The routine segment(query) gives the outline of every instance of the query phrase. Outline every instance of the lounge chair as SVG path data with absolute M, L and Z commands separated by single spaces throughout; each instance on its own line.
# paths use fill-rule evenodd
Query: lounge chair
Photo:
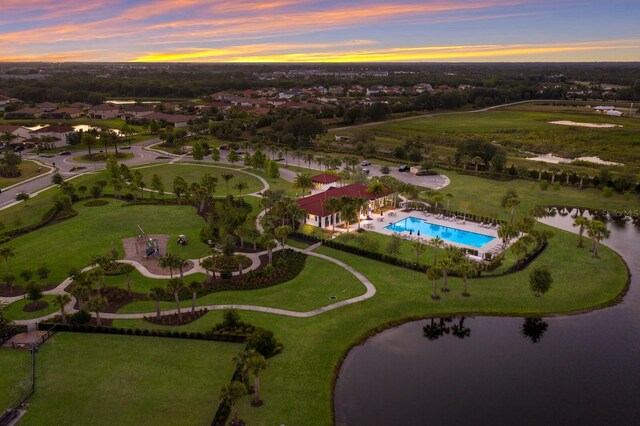
M 481 227 L 485 226 L 484 225 L 484 222 L 480 222 L 478 226 Z

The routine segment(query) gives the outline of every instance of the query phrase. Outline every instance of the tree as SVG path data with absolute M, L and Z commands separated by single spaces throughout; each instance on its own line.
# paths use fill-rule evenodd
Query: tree
M 241 181 L 242 182 L 238 182 L 235 186 L 234 184 L 234 188 L 238 190 L 239 194 L 239 198 L 242 199 L 242 192 L 246 189 L 247 189 L 249 185 L 245 182 Z
M 323 207 L 326 213 L 333 214 L 338 211 L 339 211 L 340 207 L 340 199 L 339 199 L 335 197 L 331 197 L 324 200 Z M 335 232 L 335 220 L 333 220 L 332 223 L 332 232 Z
M 373 180 L 366 190 L 366 192 L 371 194 L 375 196 L 376 200 L 383 194 L 387 192 L 387 188 L 385 186 L 382 182 L 378 180 Z
M 39 300 L 43 297 L 42 292 L 42 287 L 37 283 L 33 281 L 30 281 L 26 286 L 27 293 L 28 299 L 35 302 L 35 301 Z
M 196 142 L 193 146 L 192 151 L 192 155 L 195 161 L 196 160 L 201 160 L 204 158 L 205 152 L 204 148 L 200 142 Z
M 22 277 L 25 282 L 29 282 L 33 276 L 33 271 L 29 270 L 24 270 L 20 272 L 20 276 Z
M 472 158 L 471 161 L 474 165 L 475 167 L 475 171 L 478 172 L 478 167 L 483 161 L 482 157 L 476 156 Z
M 121 263 L 119 266 L 120 272 L 125 274 L 125 275 L 127 282 L 127 290 L 130 295 L 131 293 L 131 274 L 134 270 L 136 268 L 132 265 L 127 263 Z
M 591 238 L 592 244 L 591 251 L 594 258 L 598 257 L 598 251 L 600 242 L 604 239 L 610 237 L 610 232 L 607 228 L 605 223 L 599 220 L 591 220 L 587 228 L 587 235 Z
M 182 322 L 182 317 L 180 307 L 180 302 L 179 295 L 180 291 L 184 288 L 184 284 L 182 279 L 178 278 L 171 278 L 167 284 L 167 292 L 173 294 L 176 305 L 177 315 L 178 313 L 179 322 Z
M 433 293 L 431 297 L 434 300 L 438 300 L 441 298 L 440 297 L 437 292 L 437 282 L 441 275 L 441 273 L 440 269 L 436 266 L 432 266 L 426 270 L 427 278 L 431 280 L 433 280 Z
M 155 191 L 162 197 L 164 196 L 164 186 L 161 177 L 157 174 L 153 174 L 152 176 L 151 189 Z
M 468 283 L 468 277 L 473 276 L 477 273 L 477 268 L 473 262 L 465 258 L 459 263 L 457 267 L 458 273 L 462 276 L 464 284 L 464 289 L 462 294 L 465 298 L 470 296 L 467 285 Z
M 179 203 L 181 202 L 182 196 L 187 194 L 188 192 L 188 186 L 186 182 L 182 177 L 178 176 L 177 175 L 174 179 L 173 184 L 173 191 L 177 198 Z
M 277 248 L 277 244 L 274 240 L 274 236 L 267 233 L 265 233 L 262 238 L 261 245 L 262 246 L 266 248 L 268 253 L 269 264 L 272 264 L 272 251 L 276 246 Z
M 443 275 L 443 281 L 442 292 L 450 292 L 447 286 L 448 282 L 448 272 L 451 271 L 462 258 L 462 252 L 457 247 L 451 246 L 447 246 L 445 249 L 443 258 L 439 261 L 439 267 L 442 271 Z
M 225 182 L 226 186 L 226 189 L 227 197 L 229 197 L 229 181 L 235 177 L 236 176 L 230 173 L 224 173 L 220 175 Z
M 160 307 L 160 303 L 165 295 L 166 293 L 165 289 L 164 289 L 160 287 L 152 287 L 148 293 L 148 297 L 156 302 L 156 318 L 160 318 L 161 314 Z
M 197 297 L 197 293 L 203 289 L 202 283 L 200 281 L 194 280 L 193 279 L 188 286 L 188 290 L 192 293 L 192 314 L 195 314 L 196 301 Z
M 515 211 L 516 207 L 520 204 L 520 201 L 516 195 L 505 200 L 503 206 L 505 208 L 509 210 L 510 212 L 510 222 L 513 223 Z
M 215 260 L 214 255 L 201 260 L 200 263 L 201 267 L 205 270 L 206 280 L 207 283 L 210 283 L 211 281 L 215 281 Z
M 67 294 L 63 294 L 59 294 L 54 297 L 53 302 L 56 305 L 60 308 L 61 315 L 63 324 L 66 324 L 66 317 L 65 306 L 71 301 L 71 297 Z
M 228 155 L 227 159 L 231 164 L 235 164 L 236 162 L 240 161 L 240 158 L 238 154 L 235 150 L 231 150 Z
M 87 307 L 90 312 L 95 312 L 96 316 L 96 325 L 101 326 L 100 312 L 102 312 L 107 308 L 108 304 L 108 300 L 101 296 L 96 296 L 88 300 Z
M 10 275 L 11 277 L 9 266 L 9 259 L 14 258 L 15 256 L 15 251 L 13 247 L 8 246 L 0 247 L 0 258 L 4 259 L 5 265 L 5 280 L 10 289 L 10 293 L 12 293 L 13 289 L 12 285 L 12 281 L 7 279 Z
M 173 274 L 174 268 L 177 268 L 179 264 L 181 259 L 175 254 L 171 253 L 167 253 L 159 259 L 158 263 L 161 268 L 169 268 L 170 274 L 170 278 L 173 278 Z
M 15 197 L 16 201 L 28 201 L 30 198 L 30 194 L 25 192 L 18 192 Z
M 434 204 L 435 210 L 439 210 L 438 209 L 439 204 L 443 202 L 444 198 L 443 198 L 442 194 L 438 193 L 434 193 L 436 194 L 433 194 L 430 201 Z
M 60 173 L 56 172 L 52 175 L 51 181 L 53 185 L 61 185 L 64 180 Z
M 298 173 L 294 179 L 293 183 L 293 187 L 302 191 L 303 198 L 307 190 L 313 188 L 314 184 L 312 180 L 311 181 L 311 176 L 307 173 Z
M 553 279 L 550 270 L 545 266 L 541 266 L 536 268 L 530 273 L 529 278 L 530 287 L 536 297 L 540 297 L 540 296 L 548 291 L 553 283 Z
M 212 147 L 211 150 L 211 157 L 214 162 L 216 162 L 220 161 L 220 152 L 218 148 L 216 147 Z
M 82 136 L 82 143 L 87 146 L 89 158 L 92 154 L 91 150 L 92 146 L 94 146 L 96 142 L 96 136 L 93 134 L 89 132 L 84 132 Z
M 38 273 L 39 278 L 43 280 L 47 278 L 51 271 L 46 265 L 47 264 L 41 264 L 36 270 L 37 275 Z
M 233 425 L 239 424 L 238 419 L 237 401 L 243 396 L 247 394 L 247 390 L 246 386 L 242 383 L 238 381 L 231 381 L 233 382 L 223 385 L 220 391 L 219 400 L 221 403 L 228 404 L 231 406 L 233 414 L 233 419 L 231 423 Z
M 286 243 L 286 239 L 293 231 L 290 225 L 283 225 L 285 226 L 280 226 L 274 229 L 275 237 L 280 238 L 282 246 L 284 249 Z
M 245 363 L 249 372 L 254 375 L 255 379 L 254 384 L 254 390 L 255 396 L 252 403 L 255 407 L 263 404 L 260 398 L 260 382 L 259 375 L 261 371 L 267 368 L 267 363 L 264 357 L 260 354 L 254 351 L 251 351 L 246 359 Z
M 587 230 L 588 228 L 590 223 L 589 219 L 583 216 L 578 216 L 574 221 L 573 226 L 575 227 L 579 227 L 578 234 L 578 241 L 577 246 L 579 247 L 583 247 L 584 245 L 583 238 L 583 234 L 586 228 Z
M 420 256 L 426 249 L 426 245 L 421 242 L 417 240 L 411 242 L 411 247 L 414 252 L 416 255 L 416 265 L 419 265 L 419 260 Z

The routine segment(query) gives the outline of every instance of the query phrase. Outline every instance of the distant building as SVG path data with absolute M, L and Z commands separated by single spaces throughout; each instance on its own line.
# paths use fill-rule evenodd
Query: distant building
M 116 105 L 108 104 L 103 104 L 99 105 L 93 106 L 88 109 L 88 114 L 90 118 L 97 119 L 112 119 L 117 118 L 119 113 L 119 109 Z

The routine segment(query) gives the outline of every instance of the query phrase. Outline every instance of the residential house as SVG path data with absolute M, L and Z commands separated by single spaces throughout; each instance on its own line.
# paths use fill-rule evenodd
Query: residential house
M 47 113 L 51 112 L 57 109 L 57 104 L 49 102 L 44 102 L 36 105 L 36 107 L 42 111 L 42 112 Z
M 177 128 L 183 127 L 187 127 L 190 120 L 194 118 L 193 116 L 182 115 L 178 114 L 170 114 L 155 112 L 143 116 L 141 119 L 146 120 L 150 120 L 163 121 Z
M 375 85 L 366 89 L 366 95 L 369 96 L 380 96 L 385 94 L 386 90 L 386 86 L 382 85 Z
M 0 95 L 0 112 L 4 112 L 6 110 L 7 106 L 13 103 L 19 102 L 19 100 L 14 98 L 10 98 L 10 97 L 4 95 Z
M 328 93 L 335 96 L 343 96 L 344 92 L 344 88 L 341 86 L 330 86 L 328 90 Z
M 19 143 L 23 141 L 29 137 L 30 130 L 24 127 L 15 125 L 0 125 L 0 137 L 5 135 L 10 134 L 12 138 L 8 143 Z M 3 136 L 3 143 L 6 142 Z
M 118 106 L 111 104 L 103 104 L 99 105 L 93 106 L 88 109 L 88 114 L 90 118 L 95 119 L 112 119 L 117 118 L 120 111 L 119 110 Z
M 413 87 L 415 92 L 419 94 L 425 93 L 430 93 L 434 91 L 433 87 L 430 84 L 426 83 L 420 83 L 414 86 Z
M 22 108 L 17 110 L 5 113 L 5 119 L 29 119 L 38 118 L 43 115 L 43 111 L 37 108 Z
M 122 112 L 129 115 L 133 118 L 138 119 L 143 117 L 156 111 L 155 110 L 154 106 L 149 104 L 142 104 L 140 105 L 128 105 L 123 107 Z
M 47 116 L 48 118 L 63 119 L 72 118 L 77 118 L 81 117 L 84 113 L 82 109 L 67 107 L 65 108 L 60 108 L 48 113 Z
M 360 96 L 365 94 L 366 90 L 363 86 L 359 85 L 353 85 L 347 90 L 347 94 L 350 96 Z

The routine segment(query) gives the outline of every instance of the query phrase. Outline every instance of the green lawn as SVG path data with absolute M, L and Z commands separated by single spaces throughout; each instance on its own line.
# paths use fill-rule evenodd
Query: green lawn
M 256 178 L 248 174 L 233 170 L 225 169 L 204 163 L 198 165 L 190 163 L 176 163 L 174 164 L 164 164 L 152 166 L 144 166 L 138 169 L 142 174 L 147 188 L 151 188 L 151 178 L 153 174 L 160 174 L 166 191 L 171 193 L 174 177 L 181 176 L 188 183 L 199 182 L 202 176 L 207 173 L 218 178 L 215 195 L 226 195 L 226 184 L 220 175 L 229 173 L 234 176 L 229 182 L 229 193 L 237 195 L 238 191 L 233 187 L 241 182 L 248 184 L 248 188 L 243 191 L 243 194 L 261 191 L 264 185 Z
M 267 176 L 264 170 L 255 169 L 251 168 L 247 168 L 246 170 L 251 173 L 259 176 L 265 179 L 269 183 L 270 187 L 269 189 L 273 191 L 279 190 L 283 190 L 286 194 L 291 195 L 295 195 L 296 191 L 293 187 L 291 182 L 289 182 L 279 177 L 277 178 L 271 178 Z
M 0 410 L 4 410 L 13 406 L 27 392 L 31 385 L 31 357 L 29 351 L 6 348 L 0 348 Z
M 36 390 L 27 413 L 21 422 L 22 425 L 63 424 L 121 425 L 130 424 L 176 425 L 181 424 L 199 425 L 210 424 L 218 404 L 217 398 L 220 387 L 230 380 L 233 370 L 232 357 L 243 348 L 238 344 L 162 338 L 71 333 L 58 333 L 42 346 L 38 355 Z
M 169 279 L 158 279 L 148 278 L 139 273 L 136 269 L 130 274 L 131 286 L 132 292 L 137 293 L 147 294 L 152 287 L 160 287 L 165 288 Z M 126 277 L 123 273 L 122 275 L 105 276 L 106 286 L 113 286 L 125 289 L 127 289 L 127 281 Z M 187 275 L 184 278 L 185 283 L 187 284 L 193 280 L 204 281 L 206 275 L 199 273 Z M 155 310 L 155 304 L 153 304 L 153 310 Z
M 303 271 L 294 279 L 278 285 L 262 289 L 247 291 L 228 291 L 213 293 L 197 299 L 197 305 L 202 306 L 220 304 L 250 304 L 304 312 L 357 296 L 365 292 L 364 286 L 350 273 L 344 269 L 328 261 L 310 256 Z M 155 312 L 155 301 L 141 301 L 131 303 L 121 308 L 117 313 Z M 161 309 L 174 309 L 176 304 L 172 302 L 161 302 Z M 180 303 L 182 307 L 191 307 L 191 300 L 185 300 Z M 185 279 L 188 283 L 192 278 L 187 276 Z M 327 275 L 332 278 L 327 280 Z M 317 273 L 322 270 L 322 274 Z
M 49 167 L 43 167 L 39 165 L 32 161 L 26 160 L 21 163 L 19 167 L 21 172 L 21 175 L 17 177 L 0 177 L 0 188 L 5 188 L 9 186 L 14 185 L 21 182 L 34 177 L 44 174 L 49 171 Z
M 416 317 L 443 314 L 470 313 L 532 315 L 574 311 L 611 302 L 622 292 L 628 279 L 623 261 L 612 251 L 604 247 L 601 259 L 592 259 L 587 249 L 575 248 L 575 235 L 558 230 L 547 250 L 525 271 L 499 278 L 477 279 L 470 281 L 471 298 L 461 297 L 462 281 L 456 278 L 449 280 L 452 291 L 436 302 L 428 297 L 433 287 L 423 274 L 391 266 L 346 253 L 319 247 L 318 252 L 330 255 L 344 261 L 366 275 L 377 287 L 377 294 L 370 300 L 306 319 L 299 319 L 252 312 L 241 312 L 242 319 L 271 329 L 284 344 L 284 352 L 270 360 L 270 366 L 261 376 L 262 390 L 265 406 L 259 409 L 250 407 L 249 398 L 245 398 L 241 407 L 241 417 L 251 425 L 296 424 L 332 424 L 331 402 L 333 373 L 344 352 L 363 335 L 385 323 Z M 550 291 L 541 298 L 534 297 L 528 287 L 528 274 L 532 267 L 544 264 L 551 265 L 555 282 Z M 205 330 L 220 320 L 220 313 L 212 312 L 180 330 Z M 138 327 L 147 324 L 136 320 L 117 320 L 114 325 L 126 327 Z
M 45 262 L 52 272 L 46 282 L 59 283 L 66 277 L 70 268 L 87 266 L 92 255 L 105 254 L 114 246 L 123 257 L 122 239 L 137 236 L 139 232 L 138 225 L 142 226 L 147 234 L 170 234 L 168 250 L 185 258 L 197 258 L 208 254 L 208 247 L 199 241 L 198 236 L 204 223 L 192 206 L 155 206 L 151 205 L 123 206 L 123 202 L 110 199 L 108 204 L 100 207 L 87 207 L 78 202 L 74 207 L 79 213 L 76 217 L 54 225 L 48 226 L 19 237 L 5 244 L 15 248 L 16 257 L 10 261 L 11 271 L 15 273 L 27 269 L 33 270 Z M 182 246 L 176 243 L 176 239 L 178 234 L 185 234 L 191 237 L 190 245 Z
M 28 299 L 22 299 L 8 305 L 3 314 L 8 318 L 14 320 L 23 320 L 37 318 L 47 315 L 59 309 L 53 302 L 54 296 L 49 296 L 45 295 L 40 301 L 47 302 L 48 304 L 47 308 L 32 312 L 24 312 L 23 307 L 32 301 Z
M 412 248 L 412 242 L 408 240 L 400 240 L 400 251 L 396 254 L 392 254 L 388 252 L 387 247 L 389 242 L 392 238 L 391 236 L 382 234 L 374 231 L 365 231 L 364 233 L 358 234 L 354 232 L 343 234 L 335 238 L 335 241 L 354 247 L 363 248 L 360 242 L 364 235 L 374 242 L 377 252 L 393 256 L 411 262 L 416 262 L 416 256 L 415 252 Z M 425 244 L 425 250 L 420 254 L 419 259 L 420 264 L 426 264 L 433 262 L 434 252 L 434 247 Z
M 602 191 L 590 188 L 581 190 L 576 188 L 561 186 L 558 191 L 554 191 L 551 187 L 545 191 L 541 190 L 537 182 L 519 179 L 505 182 L 459 174 L 455 172 L 441 171 L 450 178 L 451 183 L 439 192 L 443 194 L 450 193 L 455 195 L 450 204 L 451 209 L 461 211 L 464 204 L 468 203 L 469 211 L 481 215 L 508 219 L 510 214 L 500 206 L 502 196 L 510 189 L 515 190 L 519 196 L 521 204 L 516 208 L 516 217 L 529 214 L 533 205 L 558 205 L 610 210 L 628 211 L 640 209 L 640 195 L 636 194 L 622 195 L 615 192 L 611 198 L 605 198 Z

